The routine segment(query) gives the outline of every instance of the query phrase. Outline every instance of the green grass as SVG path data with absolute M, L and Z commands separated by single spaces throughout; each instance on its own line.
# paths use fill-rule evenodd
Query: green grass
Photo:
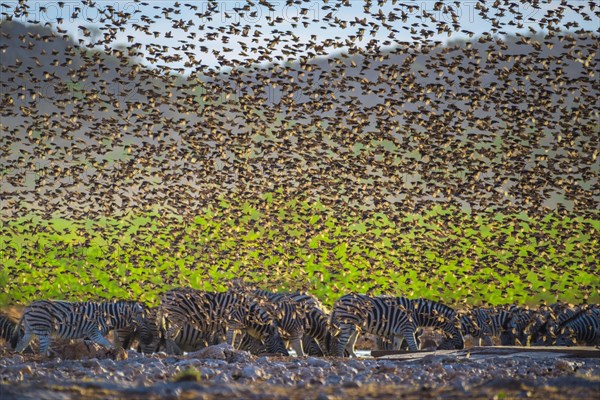
M 228 281 L 239 277 L 271 290 L 309 290 L 330 306 L 341 295 L 352 291 L 373 294 L 389 294 L 431 298 L 452 304 L 463 303 L 474 305 L 511 303 L 534 304 L 540 301 L 600 302 L 598 266 L 600 220 L 594 212 L 591 217 L 550 214 L 535 217 L 524 214 L 468 213 L 452 208 L 434 207 L 420 214 L 388 215 L 383 214 L 341 215 L 317 202 L 277 200 L 277 194 L 269 194 L 250 203 L 225 199 L 189 219 L 168 213 L 156 212 L 92 220 L 48 219 L 35 215 L 0 222 L 0 255 L 2 259 L 0 305 L 22 303 L 44 298 L 67 299 L 133 298 L 155 305 L 160 294 L 170 288 L 182 285 L 208 290 L 224 290 Z

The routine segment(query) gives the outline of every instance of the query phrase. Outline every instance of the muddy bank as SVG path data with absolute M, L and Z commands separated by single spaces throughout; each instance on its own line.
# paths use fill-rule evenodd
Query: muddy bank
M 379 398 L 389 399 L 408 398 L 491 398 L 497 396 L 542 398 L 546 399 L 587 398 L 600 398 L 600 356 L 583 358 L 552 352 L 510 354 L 505 350 L 496 354 L 491 350 L 450 351 L 402 356 L 398 359 L 366 359 L 270 357 L 257 357 L 224 345 L 215 346 L 182 356 L 170 356 L 163 354 L 146 356 L 133 352 L 109 352 L 94 345 L 75 344 L 75 350 L 66 345 L 62 354 L 50 359 L 35 355 L 17 355 L 5 350 L 0 359 L 1 399 L 145 398 L 264 399 L 324 399 Z

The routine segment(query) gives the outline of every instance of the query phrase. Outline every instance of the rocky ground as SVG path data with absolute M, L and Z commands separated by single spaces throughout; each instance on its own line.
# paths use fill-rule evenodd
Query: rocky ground
M 0 399 L 7 399 L 154 398 L 249 399 L 335 399 L 466 398 L 496 398 L 591 399 L 600 397 L 600 351 L 590 348 L 577 354 L 546 351 L 538 352 L 475 348 L 461 351 L 441 351 L 380 358 L 352 359 L 304 357 L 257 357 L 224 344 L 207 348 L 184 356 L 172 356 L 162 353 L 146 356 L 130 351 L 111 351 L 79 341 L 58 346 L 55 355 L 49 358 L 31 354 L 18 355 L 6 349 L 0 351 Z

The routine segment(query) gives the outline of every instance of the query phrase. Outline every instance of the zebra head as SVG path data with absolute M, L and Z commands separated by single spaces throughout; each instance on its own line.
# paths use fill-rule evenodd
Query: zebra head
M 259 303 L 252 301 L 245 300 L 236 306 L 229 316 L 229 330 L 238 331 L 242 331 L 259 340 L 266 346 L 268 352 L 275 354 L 289 355 L 284 342 L 279 332 L 279 328 L 274 319 Z
M 559 346 L 574 346 L 575 344 L 575 330 L 571 327 L 568 326 L 563 328 L 557 336 L 556 339 L 556 345 Z
M 150 308 L 146 309 L 144 306 L 143 318 L 141 322 L 138 322 L 138 326 L 137 333 L 140 344 L 139 345 L 139 350 L 146 354 L 157 352 L 160 346 L 160 342 L 164 339 L 164 334 L 161 330 L 158 318 L 158 308 Z
M 105 302 L 100 305 L 101 308 L 106 317 L 106 325 L 109 330 L 131 327 L 137 329 L 143 325 L 146 314 L 144 306 L 137 302 L 121 300 L 114 302 Z
M 534 346 L 538 345 L 542 345 L 546 343 L 549 337 L 549 328 L 551 323 L 548 312 L 542 313 L 537 312 L 535 316 L 530 327 L 530 344 Z
M 478 324 L 476 319 L 472 313 L 473 312 L 469 312 L 460 316 L 460 329 L 463 335 L 470 335 L 474 337 L 478 337 L 481 335 L 482 331 Z
M 289 356 L 289 353 L 284 342 L 281 337 L 279 330 L 276 324 L 273 324 L 268 327 L 267 333 L 264 339 L 264 343 L 269 353 L 280 354 L 285 356 Z
M 330 329 L 327 333 L 325 339 L 324 354 L 328 356 L 340 357 L 344 356 L 345 350 L 345 345 L 341 342 L 340 338 L 340 334 L 341 330 L 337 325 L 330 325 L 335 329 Z

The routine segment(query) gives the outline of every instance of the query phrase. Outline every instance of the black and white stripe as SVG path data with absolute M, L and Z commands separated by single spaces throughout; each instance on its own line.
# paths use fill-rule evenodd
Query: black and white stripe
M 525 308 L 515 307 L 511 311 L 505 327 L 502 331 L 500 337 L 502 345 L 507 345 L 512 346 L 518 344 L 523 346 L 528 345 L 531 334 L 531 329 L 533 328 L 536 321 L 537 313 L 533 310 Z
M 236 344 L 236 336 L 244 333 L 251 336 L 264 344 L 268 352 L 275 354 L 289 355 L 282 338 L 279 333 L 279 328 L 274 317 L 257 302 L 241 297 L 239 302 L 229 311 L 229 315 L 226 317 L 227 325 L 226 333 L 227 343 L 232 345 Z M 227 296 L 227 293 L 223 293 L 222 296 Z
M 132 326 L 114 330 L 114 341 L 116 346 L 128 349 L 132 347 L 137 341 L 137 351 L 146 354 L 151 354 L 159 351 L 161 345 L 164 341 L 164 335 L 160 328 L 157 317 L 158 308 L 147 308 L 146 313 L 143 319 L 143 324 L 140 326 Z
M 577 344 L 596 346 L 600 345 L 600 308 L 596 307 L 585 307 L 570 318 L 561 322 L 557 330 L 556 346 L 571 346 Z
M 350 294 L 341 297 L 335 304 L 331 317 L 332 324 L 340 329 L 339 334 L 330 336 L 329 349 L 331 356 L 343 356 L 345 349 L 350 356 L 355 356 L 354 347 L 359 334 L 363 332 L 385 337 L 393 337 L 406 339 L 411 350 L 417 350 L 417 345 L 415 339 L 415 327 L 410 315 L 406 308 L 389 300 L 389 298 L 374 298 L 360 294 Z
M 482 340 L 484 346 L 492 346 L 493 344 L 492 338 L 495 337 L 500 336 L 508 330 L 508 323 L 515 310 L 515 306 L 498 306 L 496 307 L 486 307 L 476 308 L 471 311 L 471 315 L 480 330 L 478 339 L 481 345 Z
M 173 354 L 180 354 L 184 351 L 194 351 L 206 346 L 222 342 L 220 335 L 225 333 L 225 321 L 221 314 L 220 308 L 227 305 L 218 304 L 216 293 L 204 292 L 189 288 L 178 288 L 166 292 L 162 297 L 157 319 L 165 337 L 166 352 Z
M 253 290 L 252 295 L 260 297 L 272 303 L 282 316 L 276 320 L 284 332 L 294 331 L 297 336 L 302 330 L 302 336 L 299 343 L 287 338 L 288 334 L 284 334 L 286 340 L 290 340 L 295 351 L 300 356 L 306 353 L 306 345 L 312 346 L 316 343 L 319 348 L 311 350 L 313 354 L 326 353 L 326 336 L 330 328 L 329 323 L 329 317 L 320 302 L 312 294 L 297 292 L 293 293 L 271 292 L 264 290 Z M 282 309 L 286 307 L 287 311 Z
M 21 326 L 18 331 L 16 329 L 19 323 L 7 315 L 3 314 L 0 314 L 0 338 L 10 344 L 13 349 L 16 345 L 16 341 L 23 335 L 23 331 Z
M 187 349 L 195 350 L 201 347 L 219 343 L 225 340 L 230 344 L 239 343 L 234 339 L 237 334 L 245 332 L 258 339 L 267 346 L 268 352 L 288 355 L 282 340 L 278 333 L 277 324 L 269 314 L 255 302 L 250 300 L 245 293 L 235 293 L 231 291 L 220 293 L 213 293 L 200 291 L 189 288 L 180 288 L 169 291 L 162 296 L 159 312 L 159 319 L 164 330 L 167 352 L 180 354 Z
M 381 298 L 388 303 L 404 309 L 410 314 L 411 320 L 415 330 L 414 336 L 417 347 L 421 347 L 416 338 L 416 332 L 418 328 L 425 328 L 430 327 L 442 330 L 448 338 L 444 345 L 456 349 L 460 349 L 464 348 L 464 340 L 460 328 L 460 321 L 456 311 L 452 308 L 441 303 L 426 299 L 410 299 L 403 297 L 398 297 L 382 296 Z M 395 338 L 395 349 L 401 348 L 402 342 L 399 338 Z
M 28 345 L 35 335 L 39 338 L 40 346 L 40 353 L 48 353 L 52 334 L 64 339 L 81 339 L 86 338 L 108 348 L 113 348 L 112 344 L 105 337 L 110 330 L 130 327 L 136 325 L 140 326 L 143 322 L 144 310 L 140 304 L 128 301 L 104 302 L 100 303 L 92 302 L 73 302 L 48 300 L 34 302 L 25 308 L 24 313 L 19 323 L 24 329 L 24 333 L 16 347 L 16 352 L 22 352 Z
M 468 335 L 478 340 L 478 343 L 480 346 L 483 339 L 483 331 L 477 319 L 473 314 L 472 310 L 470 310 L 460 316 L 460 327 L 463 337 Z
M 558 302 L 547 306 L 542 306 L 538 311 L 534 322 L 531 327 L 530 342 L 531 345 L 554 345 L 558 331 L 558 327 L 563 323 L 582 310 L 578 307 L 574 307 L 566 303 Z

